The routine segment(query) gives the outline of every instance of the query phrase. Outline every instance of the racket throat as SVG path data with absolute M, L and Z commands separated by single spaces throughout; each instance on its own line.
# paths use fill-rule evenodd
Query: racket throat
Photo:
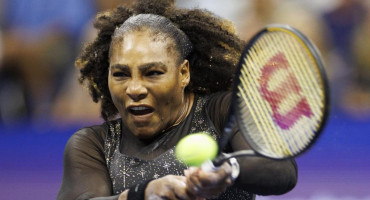
M 245 156 L 254 156 L 257 154 L 252 150 L 240 150 L 242 151 L 238 151 L 228 154 L 222 154 L 213 161 L 213 163 L 215 166 L 219 166 L 223 164 L 223 162 L 224 162 L 229 159 L 232 158 L 240 157 Z

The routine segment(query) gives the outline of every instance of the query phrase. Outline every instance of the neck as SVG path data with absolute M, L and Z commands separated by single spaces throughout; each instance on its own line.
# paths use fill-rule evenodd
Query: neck
M 164 132 L 176 126 L 182 122 L 189 114 L 191 110 L 193 104 L 194 98 L 194 94 L 192 93 L 185 93 L 184 96 L 184 100 L 182 108 L 180 112 L 179 116 L 175 122 L 167 128 L 162 131 L 163 132 Z

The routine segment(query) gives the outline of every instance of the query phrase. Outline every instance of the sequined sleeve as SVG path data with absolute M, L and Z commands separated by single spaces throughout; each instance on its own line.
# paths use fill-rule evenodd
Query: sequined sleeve
M 71 200 L 76 199 L 90 199 L 94 197 L 102 197 L 97 199 L 118 199 L 118 196 L 109 197 L 112 193 L 112 185 L 105 162 L 104 155 L 104 140 L 106 131 L 104 125 L 81 129 L 75 133 L 69 140 L 65 148 L 64 157 L 64 170 L 62 184 L 57 198 L 58 200 L 67 199 Z
M 208 115 L 210 119 L 213 123 L 216 129 L 221 133 L 224 126 L 230 105 L 231 97 L 231 93 L 229 92 L 221 92 L 223 93 L 218 93 L 211 95 L 210 99 L 207 105 L 207 109 Z

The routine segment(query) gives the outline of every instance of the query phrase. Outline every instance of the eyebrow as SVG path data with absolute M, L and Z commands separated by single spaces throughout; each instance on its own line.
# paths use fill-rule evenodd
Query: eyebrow
M 127 70 L 129 67 L 127 65 L 119 64 L 113 64 L 115 65 L 111 65 L 110 68 L 112 69 L 116 68 L 122 70 Z
M 139 70 L 142 71 L 146 71 L 153 67 L 157 67 L 164 68 L 167 66 L 163 63 L 161 62 L 150 62 L 152 63 L 147 63 L 140 66 L 139 65 Z
M 144 71 L 148 70 L 153 67 L 166 67 L 166 65 L 164 63 L 160 62 L 149 62 L 151 63 L 146 63 L 142 65 L 141 65 L 138 67 L 140 71 Z M 121 70 L 129 70 L 129 66 L 124 64 L 115 64 L 110 66 L 111 69 L 116 68 L 120 69 Z

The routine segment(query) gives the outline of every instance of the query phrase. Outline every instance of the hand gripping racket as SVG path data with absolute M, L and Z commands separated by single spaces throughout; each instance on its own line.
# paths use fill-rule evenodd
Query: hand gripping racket
M 259 155 L 274 159 L 284 159 L 294 157 L 304 152 L 312 146 L 319 136 L 325 124 L 328 113 L 329 96 L 327 79 L 322 60 L 318 51 L 312 42 L 304 35 L 296 29 L 286 25 L 269 25 L 255 35 L 249 42 L 243 52 L 235 75 L 234 86 L 229 114 L 229 119 L 224 129 L 224 135 L 219 141 L 219 149 L 222 150 L 229 138 L 232 128 L 236 122 L 242 134 L 253 150 L 244 150 L 225 155 L 219 155 L 213 162 L 214 166 L 219 166 L 226 160 L 233 157 Z

